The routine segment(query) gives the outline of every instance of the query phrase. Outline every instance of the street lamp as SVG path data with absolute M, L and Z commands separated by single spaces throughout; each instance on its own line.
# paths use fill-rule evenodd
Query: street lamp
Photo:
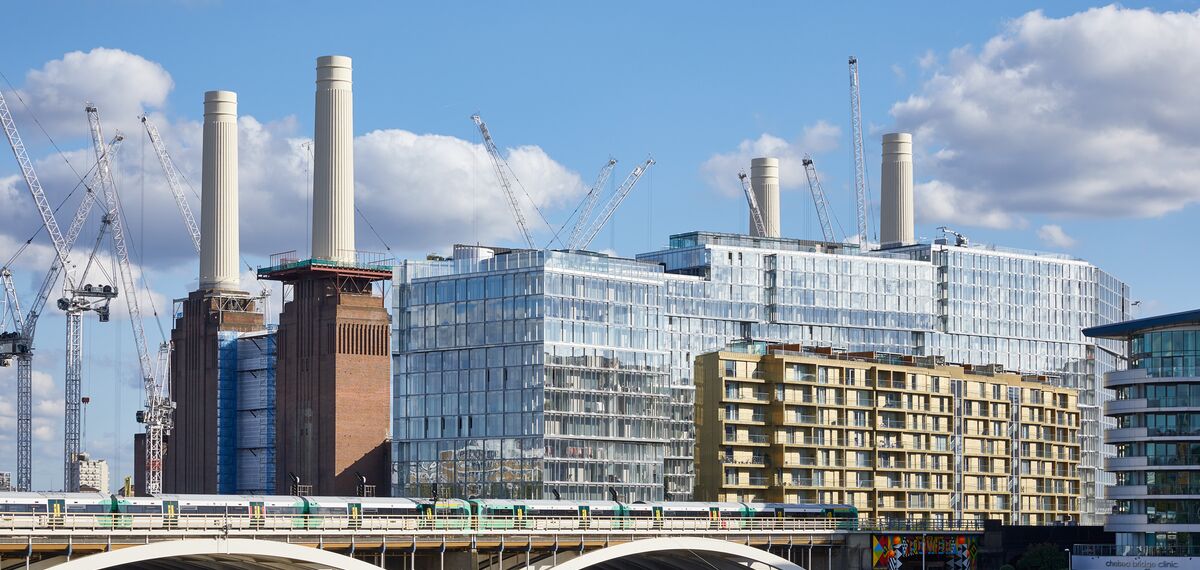
M 1069 548 L 1065 548 L 1064 551 L 1067 555 L 1068 566 L 1068 570 L 1073 570 L 1073 563 L 1071 555 L 1071 549 Z

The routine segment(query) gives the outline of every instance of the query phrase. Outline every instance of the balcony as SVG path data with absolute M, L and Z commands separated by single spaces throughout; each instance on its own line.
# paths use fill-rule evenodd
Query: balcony
M 727 422 L 748 423 L 766 423 L 766 414 L 760 412 L 747 415 L 748 414 L 743 414 L 726 412 L 723 419 Z
M 768 482 L 766 477 L 758 476 L 753 476 L 746 478 L 740 478 L 728 477 L 724 479 L 725 486 L 730 487 L 768 487 Z
M 1129 457 L 1110 457 L 1105 459 L 1105 465 L 1108 470 L 1123 470 L 1143 468 L 1149 465 L 1149 461 L 1147 457 L 1141 456 L 1131 456 Z M 1171 459 L 1175 459 L 1173 456 Z
M 1135 427 L 1131 428 L 1123 428 L 1107 430 L 1105 436 L 1105 443 L 1111 443 L 1144 440 L 1147 436 L 1147 429 L 1142 427 Z
M 765 434 L 751 434 L 732 436 L 728 433 L 723 440 L 724 444 L 747 445 L 769 445 L 769 437 Z
M 1147 486 L 1143 485 L 1115 485 L 1107 488 L 1105 498 L 1110 499 L 1117 499 L 1141 497 L 1147 495 Z
M 897 420 L 879 419 L 879 427 L 886 429 L 905 429 L 906 426 L 904 420 Z
M 755 466 L 764 467 L 768 465 L 768 461 L 765 455 L 744 456 L 740 458 L 733 456 L 733 457 L 726 455 L 723 459 L 724 464 L 728 465 Z
M 1105 415 L 1111 415 L 1142 410 L 1147 407 L 1147 400 L 1144 398 L 1135 398 L 1137 399 L 1119 400 L 1115 400 L 1109 401 L 1104 403 Z

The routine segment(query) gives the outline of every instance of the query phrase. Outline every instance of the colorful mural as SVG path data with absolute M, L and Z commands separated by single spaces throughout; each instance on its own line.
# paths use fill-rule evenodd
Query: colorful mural
M 902 570 L 914 568 L 922 568 L 923 560 L 926 567 L 941 567 L 950 570 L 977 570 L 977 559 L 979 537 L 960 535 L 930 535 L 897 534 L 893 535 L 873 535 L 871 544 L 872 548 L 872 568 L 884 570 Z

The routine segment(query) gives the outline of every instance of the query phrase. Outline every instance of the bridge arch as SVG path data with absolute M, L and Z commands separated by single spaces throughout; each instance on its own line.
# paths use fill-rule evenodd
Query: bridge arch
M 750 546 L 708 538 L 694 537 L 665 537 L 633 541 L 608 547 L 590 552 L 555 566 L 554 570 L 581 570 L 609 565 L 616 567 L 621 566 L 621 558 L 631 561 L 650 555 L 663 555 L 673 552 L 686 553 L 692 557 L 696 553 L 703 553 L 732 561 L 761 563 L 779 570 L 805 570 L 801 566 L 768 552 Z M 692 567 L 697 561 L 694 557 L 682 567 Z
M 57 570 L 100 570 L 127 564 L 159 562 L 169 564 L 172 559 L 200 557 L 212 562 L 208 565 L 220 565 L 225 562 L 232 567 L 252 567 L 260 563 L 262 567 L 269 565 L 277 566 L 279 562 L 343 570 L 380 570 L 375 565 L 340 554 L 320 549 L 270 540 L 236 539 L 187 539 L 174 541 L 164 541 L 129 547 L 77 558 L 53 567 Z

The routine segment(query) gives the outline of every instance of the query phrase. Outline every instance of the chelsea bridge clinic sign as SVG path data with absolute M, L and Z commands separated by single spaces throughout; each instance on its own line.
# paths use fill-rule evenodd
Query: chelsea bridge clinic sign
M 1149 570 L 1187 570 L 1200 568 L 1200 557 L 1157 557 L 1109 556 L 1084 556 L 1074 555 L 1072 559 L 1072 570 L 1107 570 L 1126 569 Z

